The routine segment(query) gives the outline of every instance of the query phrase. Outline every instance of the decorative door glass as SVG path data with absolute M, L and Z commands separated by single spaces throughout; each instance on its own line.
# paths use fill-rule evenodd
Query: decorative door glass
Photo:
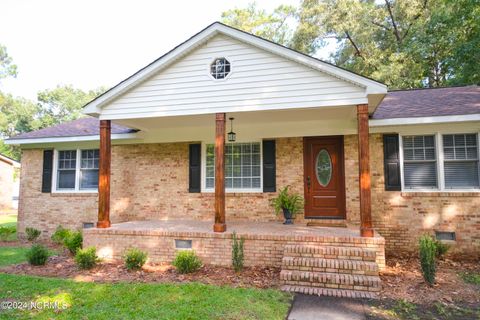
M 326 187 L 329 183 L 331 181 L 332 175 L 332 163 L 331 158 L 329 152 L 325 149 L 321 149 L 318 154 L 316 160 L 316 176 L 319 183 L 322 187 Z

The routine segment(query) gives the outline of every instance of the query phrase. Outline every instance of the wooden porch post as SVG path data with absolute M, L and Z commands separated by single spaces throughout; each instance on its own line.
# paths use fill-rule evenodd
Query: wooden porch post
M 213 228 L 214 232 L 226 232 L 225 215 L 225 182 L 224 178 L 225 176 L 224 172 L 225 168 L 224 164 L 225 142 L 225 127 L 226 117 L 225 113 L 216 113 L 216 126 L 215 149 L 215 222 Z
M 374 232 L 372 224 L 371 211 L 371 182 L 370 173 L 369 150 L 369 120 L 368 105 L 366 104 L 357 105 L 358 135 L 359 172 L 360 198 L 360 215 L 361 223 L 360 232 L 362 237 L 374 237 Z
M 99 153 L 100 157 L 99 162 L 99 181 L 98 192 L 99 196 L 98 205 L 98 217 L 97 228 L 108 228 L 111 226 L 109 214 L 110 214 L 110 185 L 111 163 L 111 120 L 100 120 L 100 148 Z

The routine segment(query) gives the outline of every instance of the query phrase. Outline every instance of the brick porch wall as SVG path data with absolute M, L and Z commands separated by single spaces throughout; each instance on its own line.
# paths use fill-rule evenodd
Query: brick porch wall
M 188 143 L 150 144 L 114 146 L 112 150 L 112 173 L 111 218 L 113 222 L 148 219 L 190 219 L 213 220 L 214 193 L 188 193 Z M 413 250 L 420 235 L 434 230 L 457 231 L 457 240 L 454 251 L 478 255 L 480 250 L 480 196 L 474 193 L 451 194 L 441 193 L 417 194 L 384 191 L 383 174 L 383 144 L 381 134 L 372 134 L 370 139 L 372 183 L 372 211 L 374 226 L 385 238 L 387 254 Z M 19 210 L 19 229 L 21 233 L 27 225 L 38 228 L 48 235 L 60 224 L 70 228 L 80 228 L 82 222 L 95 222 L 97 215 L 97 196 L 73 194 L 41 194 L 42 150 L 24 150 L 22 160 L 20 203 Z M 277 189 L 289 184 L 295 192 L 303 193 L 303 138 L 277 138 Z M 274 194 L 254 193 L 227 194 L 226 205 L 226 220 L 273 221 L 280 218 L 275 216 L 268 202 Z M 347 219 L 350 225 L 359 225 L 359 203 L 357 135 L 345 136 L 345 164 Z M 303 215 L 299 214 L 296 223 L 304 223 Z

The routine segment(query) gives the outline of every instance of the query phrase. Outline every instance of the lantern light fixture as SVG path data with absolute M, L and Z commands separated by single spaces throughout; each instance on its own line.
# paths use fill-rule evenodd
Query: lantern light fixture
M 233 132 L 233 122 L 234 118 L 232 117 L 229 118 L 229 119 L 231 122 L 231 129 L 229 133 L 228 131 L 228 141 L 231 142 L 235 142 L 236 140 L 236 134 L 237 133 Z

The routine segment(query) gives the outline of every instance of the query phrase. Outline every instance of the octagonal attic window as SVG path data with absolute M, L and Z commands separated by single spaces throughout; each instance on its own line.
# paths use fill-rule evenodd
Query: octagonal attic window
M 212 63 L 210 66 L 210 72 L 214 79 L 224 79 L 230 72 L 231 66 L 229 61 L 225 58 L 216 58 Z

